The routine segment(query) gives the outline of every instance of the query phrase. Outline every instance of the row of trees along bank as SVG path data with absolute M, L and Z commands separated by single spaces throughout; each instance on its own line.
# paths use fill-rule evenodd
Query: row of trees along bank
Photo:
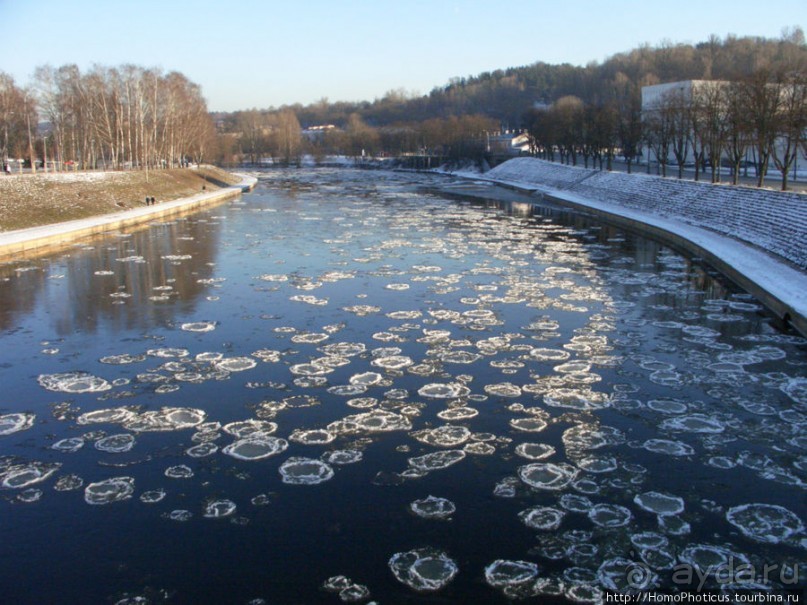
M 757 183 L 761 187 L 771 162 L 782 176 L 782 189 L 787 189 L 789 175 L 799 155 L 807 155 L 807 74 L 803 69 L 777 70 L 762 68 L 736 81 L 689 81 L 661 88 L 655 98 L 642 100 L 640 90 L 626 78 L 618 79 L 610 90 L 610 97 L 599 103 L 586 103 L 576 96 L 564 96 L 549 106 L 531 109 L 523 116 L 532 151 L 546 159 L 577 165 L 580 159 L 587 168 L 590 160 L 602 169 L 604 161 L 609 169 L 611 160 L 617 153 L 625 158 L 630 173 L 631 166 L 643 147 L 649 171 L 651 152 L 662 176 L 667 176 L 667 165 L 677 165 L 679 179 L 683 177 L 684 165 L 693 165 L 697 181 L 703 168 L 709 167 L 712 182 L 720 182 L 720 166 L 730 166 L 734 185 L 750 163 L 755 167 Z
M 113 68 L 95 67 L 83 75 L 75 65 L 37 68 L 28 87 L 19 89 L 11 78 L 0 73 L 0 141 L 2 158 L 42 158 L 59 168 L 67 164 L 80 168 L 160 168 L 203 160 L 225 163 L 273 161 L 292 165 L 308 154 L 318 158 L 333 154 L 355 157 L 415 155 L 448 160 L 481 159 L 508 141 L 496 132 L 523 130 L 529 134 L 533 153 L 572 163 L 592 161 L 609 169 L 612 158 L 623 155 L 630 166 L 640 156 L 655 155 L 661 172 L 694 161 L 697 179 L 708 163 L 717 181 L 721 161 L 735 166 L 735 180 L 746 153 L 755 165 L 760 183 L 770 163 L 785 174 L 805 147 L 803 119 L 807 48 L 801 28 L 784 31 L 781 39 L 714 37 L 697 45 L 663 43 L 658 47 L 645 46 L 584 66 L 535 64 L 455 79 L 423 96 L 397 89 L 374 101 L 329 102 L 326 98 L 311 104 L 209 115 L 199 87 L 180 74 L 128 65 Z M 688 97 L 666 99 L 652 114 L 642 111 L 641 87 L 676 81 L 706 81 L 730 83 L 701 88 Z
M 36 158 L 41 159 L 46 170 L 51 166 L 57 170 L 72 166 L 76 169 L 165 168 L 176 167 L 205 159 L 215 146 L 215 128 L 199 87 L 177 71 L 164 74 L 159 70 L 127 65 L 119 67 L 95 67 L 83 75 L 75 64 L 58 67 L 44 66 L 36 69 L 30 87 L 19 88 L 10 76 L 0 72 L 0 140 L 3 161 L 7 163 L 9 158 L 23 158 L 36 171 Z M 36 128 L 41 121 L 43 129 Z
M 614 157 L 624 156 L 629 163 L 657 155 L 660 172 L 666 173 L 668 166 L 681 164 L 674 152 L 677 144 L 684 163 L 695 163 L 699 179 L 706 163 L 715 167 L 715 181 L 720 177 L 716 152 L 721 148 L 723 163 L 740 156 L 744 148 L 760 179 L 770 167 L 796 162 L 793 144 L 789 155 L 763 142 L 771 137 L 773 121 L 782 132 L 786 104 L 798 106 L 798 99 L 768 94 L 774 89 L 796 91 L 785 84 L 807 74 L 807 47 L 801 27 L 784 29 L 781 38 L 715 36 L 694 45 L 666 41 L 655 47 L 645 45 L 584 66 L 552 65 L 542 62 L 454 79 L 424 95 L 397 89 L 373 101 L 331 102 L 324 98 L 311 104 L 217 114 L 217 124 L 224 141 L 221 159 L 228 162 L 256 161 L 267 156 L 281 162 L 296 161 L 297 154 L 287 157 L 284 150 L 292 150 L 274 124 L 280 113 L 292 115 L 304 134 L 295 140 L 300 152 L 318 155 L 337 153 L 353 156 L 419 154 L 451 159 L 461 155 L 472 159 L 486 155 L 495 132 L 523 130 L 532 135 L 533 153 L 572 163 L 594 161 L 605 169 Z M 733 90 L 757 91 L 756 101 L 747 93 L 742 115 L 736 103 L 712 103 L 711 113 L 700 111 L 707 104 L 701 97 L 687 100 L 692 105 L 673 127 L 671 119 L 660 124 L 642 115 L 642 87 L 678 81 L 731 81 Z M 690 136 L 681 135 L 689 125 Z M 793 123 L 789 131 L 798 132 Z
M 278 164 L 297 164 L 305 154 L 320 160 L 331 154 L 359 159 L 367 157 L 390 156 L 398 157 L 413 154 L 434 156 L 450 160 L 481 159 L 486 153 L 486 135 L 498 130 L 501 124 L 495 119 L 480 115 L 463 115 L 378 126 L 368 124 L 358 112 L 351 113 L 340 123 L 323 125 L 302 129 L 296 113 L 291 107 L 278 110 L 263 110 L 253 109 L 225 115 L 219 120 L 221 161 L 225 163 L 245 162 L 255 164 L 269 160 Z

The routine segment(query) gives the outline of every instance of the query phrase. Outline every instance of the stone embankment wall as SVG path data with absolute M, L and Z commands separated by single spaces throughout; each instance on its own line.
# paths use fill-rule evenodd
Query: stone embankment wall
M 628 209 L 641 211 L 713 231 L 756 246 L 790 261 L 802 269 L 807 268 L 807 195 L 697 182 L 639 174 L 600 171 L 568 166 L 531 158 L 515 158 L 489 171 L 483 176 L 501 182 L 511 182 L 520 186 L 534 185 L 537 190 L 551 194 L 553 190 L 582 198 L 611 204 Z

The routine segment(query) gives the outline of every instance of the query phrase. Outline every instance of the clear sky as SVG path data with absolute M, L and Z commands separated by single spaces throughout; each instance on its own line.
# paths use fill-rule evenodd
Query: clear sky
M 75 63 L 84 71 L 96 64 L 115 66 L 126 63 L 179 71 L 201 86 L 210 109 L 227 111 L 329 100 L 374 100 L 394 88 L 424 94 L 450 79 L 539 61 L 583 65 L 647 43 L 656 45 L 663 41 L 697 43 L 712 34 L 779 38 L 784 27 L 807 25 L 806 0 L 777 0 L 766 5 L 755 0 L 377 0 L 0 0 L 0 43 L 3 49 L 0 70 L 12 75 L 20 87 L 28 84 L 36 66 Z

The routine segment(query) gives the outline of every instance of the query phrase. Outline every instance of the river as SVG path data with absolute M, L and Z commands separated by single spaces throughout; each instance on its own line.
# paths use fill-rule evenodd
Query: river
M 8 603 L 503 603 L 514 597 L 596 602 L 605 590 L 790 589 L 804 586 L 807 455 L 807 352 L 804 338 L 775 329 L 759 303 L 702 263 L 646 238 L 548 204 L 530 205 L 503 195 L 471 198 L 442 193 L 448 177 L 326 168 L 264 171 L 255 191 L 225 205 L 148 228 L 76 245 L 67 254 L 0 265 L 0 586 Z

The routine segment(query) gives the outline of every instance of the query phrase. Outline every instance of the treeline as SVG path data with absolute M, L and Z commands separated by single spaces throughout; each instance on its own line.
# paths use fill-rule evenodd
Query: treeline
M 800 153 L 807 157 L 807 74 L 804 70 L 774 71 L 761 67 L 747 77 L 731 81 L 709 81 L 693 82 L 690 89 L 668 89 L 643 114 L 643 135 L 647 150 L 653 154 L 664 176 L 672 155 L 680 179 L 684 167 L 691 158 L 697 181 L 701 166 L 710 168 L 712 183 L 720 180 L 720 166 L 731 167 L 733 183 L 737 184 L 741 171 L 747 172 L 748 164 L 754 165 L 758 185 L 762 186 L 771 161 L 781 175 L 783 190 L 787 190 L 789 175 Z
M 413 95 L 400 90 L 391 91 L 382 98 L 372 102 L 328 104 L 325 100 L 303 107 L 298 105 L 292 106 L 302 124 L 322 123 L 328 119 L 341 123 L 351 113 L 356 112 L 368 123 L 378 126 L 405 121 L 420 121 L 437 117 L 445 118 L 453 115 L 478 114 L 493 118 L 509 129 L 519 129 L 525 109 L 535 104 L 550 104 L 564 96 L 573 95 L 588 103 L 600 103 L 612 94 L 612 88 L 625 80 L 638 87 L 680 80 L 733 80 L 743 78 L 763 67 L 773 70 L 786 66 L 803 65 L 807 56 L 804 35 L 800 27 L 784 31 L 782 38 L 740 37 L 729 35 L 722 39 L 716 36 L 697 44 L 663 42 L 657 46 L 644 45 L 632 50 L 614 55 L 601 63 L 593 62 L 581 67 L 567 64 L 553 65 L 542 62 L 453 79 L 444 86 L 435 88 L 427 95 Z
M 680 80 L 734 80 L 744 78 L 761 68 L 767 68 L 774 71 L 785 66 L 804 65 L 807 54 L 803 30 L 796 27 L 784 31 L 780 39 L 728 36 L 722 39 L 714 35 L 705 41 L 694 45 L 665 41 L 656 46 L 644 45 L 632 50 L 614 55 L 602 63 L 592 62 L 582 68 L 566 64 L 552 65 L 541 62 L 526 66 L 488 72 L 472 77 L 454 79 L 445 86 L 434 90 L 417 104 L 418 110 L 440 115 L 460 111 L 483 114 L 498 119 L 511 128 L 519 127 L 524 109 L 536 103 L 548 105 L 564 96 L 573 95 L 590 104 L 601 104 L 612 95 L 614 86 L 619 87 L 625 80 L 638 89 L 644 86 Z
M 612 56 L 601 64 L 593 62 L 583 67 L 539 63 L 455 79 L 423 96 L 397 89 L 374 101 L 330 103 L 326 98 L 307 106 L 297 105 L 219 115 L 220 131 L 231 134 L 228 157 L 259 157 L 261 146 L 244 151 L 241 141 L 257 142 L 257 137 L 244 137 L 246 123 L 261 123 L 264 133 L 263 152 L 278 158 L 278 144 L 269 142 L 272 122 L 279 113 L 293 114 L 303 130 L 316 125 L 336 126 L 321 137 L 300 141 L 300 152 L 319 154 L 342 152 L 352 156 L 362 149 L 367 153 L 435 153 L 451 156 L 460 152 L 472 157 L 485 153 L 486 132 L 526 130 L 533 134 L 534 151 L 542 150 L 565 161 L 596 160 L 601 164 L 620 154 L 631 163 L 640 153 L 646 158 L 648 148 L 657 148 L 661 158 L 666 135 L 659 136 L 641 117 L 641 87 L 681 80 L 759 82 L 765 79 L 773 85 L 796 80 L 807 71 L 807 47 L 800 27 L 784 31 L 780 39 L 727 36 L 723 39 L 714 36 L 696 45 L 665 42 L 654 48 L 648 45 Z M 687 145 L 690 154 L 708 146 L 700 167 L 718 144 L 704 145 L 698 136 Z M 766 154 L 758 152 L 757 159 L 762 164 Z
M 701 171 L 709 167 L 712 182 L 720 182 L 721 166 L 731 167 L 732 183 L 738 184 L 741 173 L 748 175 L 748 165 L 754 166 L 757 185 L 761 186 L 772 162 L 781 175 L 783 189 L 787 189 L 789 174 L 800 154 L 807 155 L 807 71 L 774 71 L 761 67 L 750 75 L 733 81 L 711 80 L 695 80 L 654 91 L 656 96 L 642 104 L 628 81 L 613 89 L 613 96 L 600 103 L 585 103 L 576 96 L 565 96 L 549 106 L 529 109 L 524 118 L 532 153 L 545 159 L 577 165 L 580 160 L 587 168 L 590 160 L 602 169 L 604 161 L 609 169 L 611 160 L 618 154 L 624 157 L 629 172 L 638 155 L 644 155 L 649 170 L 651 154 L 662 176 L 667 176 L 667 165 L 674 164 L 678 169 L 678 177 L 682 179 L 685 166 L 693 166 L 695 180 L 699 180 Z
M 35 171 L 37 158 L 58 170 L 71 166 L 77 169 L 164 168 L 180 166 L 205 159 L 216 144 L 215 128 L 199 86 L 177 72 L 163 73 L 159 70 L 127 65 L 116 67 L 97 66 L 83 74 L 75 64 L 56 68 L 45 66 L 37 68 L 28 88 L 19 88 L 10 76 L 0 73 L 0 121 L 3 159 L 24 157 Z M 40 134 L 36 128 L 40 121 L 46 126 Z
M 730 156 L 736 169 L 740 152 L 751 150 L 754 162 L 764 174 L 769 162 L 785 171 L 794 161 L 800 144 L 799 111 L 787 112 L 785 106 L 804 107 L 804 101 L 785 92 L 802 90 L 807 66 L 807 48 L 801 28 L 788 29 L 780 39 L 715 37 L 696 45 L 663 43 L 657 47 L 644 46 L 583 67 L 539 63 L 455 79 L 423 96 L 397 89 L 374 101 L 329 103 L 327 99 L 311 104 L 210 115 L 199 87 L 181 74 L 134 66 L 96 67 L 83 74 L 75 65 L 37 68 L 27 88 L 18 87 L 10 77 L 0 72 L 0 148 L 3 158 L 45 159 L 49 165 L 83 168 L 153 168 L 179 166 L 191 161 L 258 162 L 268 157 L 282 163 L 297 163 L 306 153 L 320 158 L 334 153 L 354 157 L 411 154 L 438 156 L 449 160 L 487 157 L 496 132 L 528 132 L 533 152 L 573 163 L 595 161 L 601 166 L 620 154 L 630 163 L 652 151 L 664 173 L 671 156 L 680 169 L 688 154 L 695 158 L 698 171 L 710 163 L 713 169 Z M 730 96 L 726 87 L 717 87 L 710 101 L 696 95 L 676 103 L 690 107 L 676 118 L 670 111 L 656 113 L 657 122 L 642 117 L 641 87 L 678 80 L 732 81 Z M 773 145 L 773 139 L 791 141 L 790 151 Z M 692 131 L 682 152 L 684 125 Z M 786 128 L 793 136 L 782 138 Z
M 481 158 L 486 150 L 485 135 L 499 129 L 498 122 L 488 117 L 476 115 L 453 116 L 449 118 L 435 118 L 416 123 L 406 123 L 375 127 L 365 122 L 358 113 L 351 113 L 339 127 L 329 124 L 303 130 L 295 112 L 287 108 L 280 111 L 260 111 L 256 109 L 236 113 L 229 125 L 224 121 L 219 149 L 222 154 L 220 159 L 223 163 L 245 161 L 251 163 L 260 163 L 269 159 L 278 164 L 298 164 L 304 155 L 312 156 L 319 161 L 330 155 L 346 156 L 357 159 L 384 156 L 399 156 L 412 153 L 437 156 L 446 160 L 455 160 Z

